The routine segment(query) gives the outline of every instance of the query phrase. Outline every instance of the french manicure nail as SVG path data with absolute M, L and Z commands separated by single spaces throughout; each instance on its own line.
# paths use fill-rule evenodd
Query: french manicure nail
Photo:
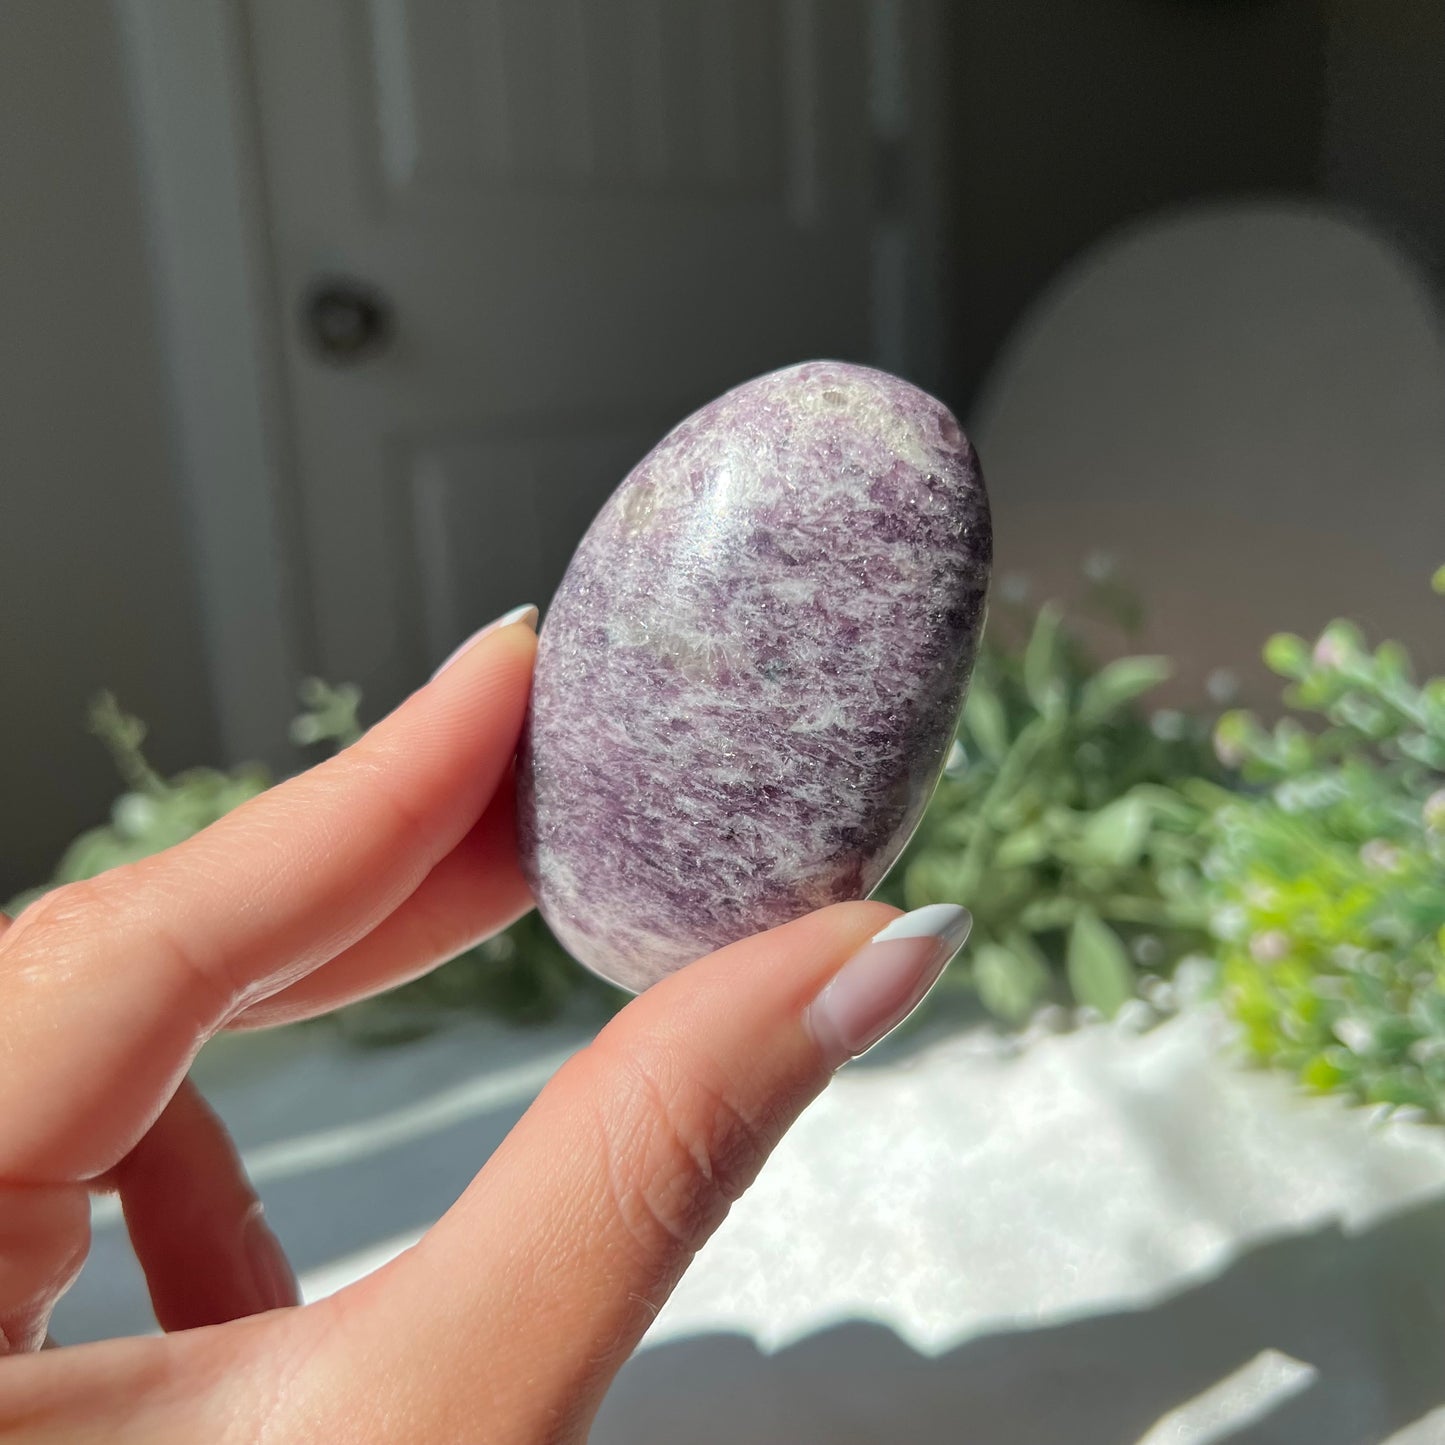
M 971 913 L 955 904 L 928 905 L 900 916 L 878 933 L 838 971 L 808 1008 L 806 1022 L 830 1067 L 834 1068 L 868 1050 L 894 1029 L 918 1006 L 967 938 L 972 922 Z
M 257 1204 L 252 1207 L 243 1225 L 241 1248 L 252 1278 L 257 1313 L 298 1304 L 300 1298 L 297 1280 L 279 1241 L 266 1222 L 261 1206 Z
M 475 632 L 459 645 L 437 668 L 431 677 L 433 681 L 458 660 L 483 638 L 507 626 L 522 623 L 535 630 L 540 610 L 533 604 L 525 604 L 515 608 Z

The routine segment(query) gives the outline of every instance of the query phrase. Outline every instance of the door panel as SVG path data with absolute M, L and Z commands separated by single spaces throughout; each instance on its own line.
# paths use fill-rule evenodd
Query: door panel
M 716 392 L 762 370 L 814 355 L 870 356 L 870 145 L 864 0 L 307 0 L 249 0 L 252 58 L 274 241 L 309 586 L 322 671 L 362 682 L 377 707 L 414 685 L 463 633 L 519 601 L 545 602 L 596 506 L 667 426 Z M 388 297 L 396 320 L 390 347 L 374 358 L 342 367 L 319 357 L 298 320 L 300 300 L 319 277 L 355 276 Z
M 655 427 L 599 427 L 562 435 L 551 429 L 539 434 L 430 442 L 407 457 L 405 483 L 412 507 L 416 569 L 411 585 L 422 609 L 421 620 L 429 656 L 442 656 L 482 620 L 494 614 L 497 596 L 532 596 L 539 576 L 560 578 L 576 542 L 613 486 L 666 428 L 660 420 Z
M 777 195 L 788 155 L 784 72 L 789 63 L 781 8 L 764 0 L 727 4 L 712 0 L 479 0 L 441 5 L 417 0 L 370 0 L 368 26 L 381 160 L 387 185 L 394 191 L 482 184 L 524 191 L 542 190 Z

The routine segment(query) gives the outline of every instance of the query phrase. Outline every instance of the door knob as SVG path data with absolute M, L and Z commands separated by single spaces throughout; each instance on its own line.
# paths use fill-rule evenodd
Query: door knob
M 349 365 L 368 359 L 385 350 L 394 332 L 394 318 L 391 304 L 382 293 L 366 283 L 348 278 L 324 278 L 312 284 L 303 300 L 302 313 L 304 331 L 312 348 L 321 359 L 336 365 Z

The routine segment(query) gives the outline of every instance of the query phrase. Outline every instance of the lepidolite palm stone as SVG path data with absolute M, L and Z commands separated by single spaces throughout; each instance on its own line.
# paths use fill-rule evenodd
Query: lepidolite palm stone
M 769 374 L 736 388 L 683 421 L 643 459 L 607 502 L 577 549 L 541 629 L 532 706 L 518 765 L 519 836 L 523 866 L 543 915 L 562 943 L 591 970 L 637 991 L 712 949 L 833 902 L 867 896 L 902 849 L 932 793 L 954 734 L 983 622 L 992 548 L 988 501 L 976 457 L 952 415 L 935 399 L 897 378 L 862 366 L 816 361 Z

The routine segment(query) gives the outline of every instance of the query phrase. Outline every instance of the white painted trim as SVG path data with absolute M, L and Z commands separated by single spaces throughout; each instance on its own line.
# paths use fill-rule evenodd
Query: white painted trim
M 910 318 L 909 361 L 915 380 L 932 391 L 940 388 L 944 379 L 945 334 L 943 301 L 947 264 L 945 221 L 947 180 L 949 52 L 945 37 L 949 0 L 912 0 L 905 8 L 908 78 L 911 173 L 909 199 L 915 257 L 914 281 L 908 300 Z
M 285 477 L 285 408 L 266 233 L 264 196 L 255 133 L 242 0 L 115 0 L 137 132 L 177 464 L 187 501 L 211 692 L 226 761 L 257 757 L 282 765 L 292 757 L 285 728 L 295 709 L 295 686 L 308 658 L 305 594 L 297 579 L 298 527 Z
M 869 110 L 876 164 L 897 169 L 894 175 L 877 178 L 896 209 L 875 212 L 872 225 L 872 339 L 874 364 L 898 373 L 928 390 L 937 390 L 943 379 L 942 291 L 942 158 L 946 75 L 941 0 L 868 0 Z

